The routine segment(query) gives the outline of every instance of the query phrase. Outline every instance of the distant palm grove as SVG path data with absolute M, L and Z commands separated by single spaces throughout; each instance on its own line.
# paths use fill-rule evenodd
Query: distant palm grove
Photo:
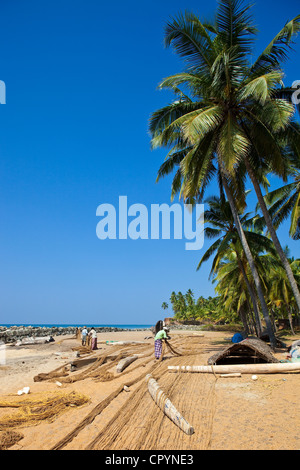
M 151 115 L 149 126 L 152 148 L 166 148 L 168 153 L 158 172 L 158 180 L 172 173 L 171 198 L 178 196 L 185 203 L 205 203 L 205 236 L 213 242 L 196 265 L 200 271 L 204 262 L 212 261 L 211 278 L 215 284 L 217 298 L 195 300 L 192 292 L 172 294 L 171 301 L 175 318 L 184 320 L 209 318 L 215 321 L 241 320 L 246 330 L 253 327 L 258 337 L 265 327 L 272 347 L 276 346 L 276 320 L 287 317 L 292 330 L 299 323 L 300 307 L 300 260 L 291 258 L 288 247 L 282 246 L 276 231 L 284 220 L 289 220 L 290 228 L 289 235 L 295 240 L 300 240 L 300 126 L 297 120 L 297 107 L 291 98 L 295 90 L 285 86 L 283 82 L 284 73 L 283 66 L 300 30 L 300 15 L 287 22 L 262 52 L 255 57 L 255 42 L 258 32 L 254 25 L 250 6 L 239 0 L 219 0 L 214 21 L 208 22 L 189 12 L 182 13 L 168 22 L 165 31 L 165 46 L 170 47 L 182 59 L 183 67 L 181 71 L 162 80 L 158 88 L 173 92 L 174 100 Z M 257 197 L 256 214 L 249 213 L 247 201 L 250 189 Z M 269 175 L 275 175 L 283 181 L 280 188 L 271 188 Z M 211 195 L 212 182 L 216 193 Z

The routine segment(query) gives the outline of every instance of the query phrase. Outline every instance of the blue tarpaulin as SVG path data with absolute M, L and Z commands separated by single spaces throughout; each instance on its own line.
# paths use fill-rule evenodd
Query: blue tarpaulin
M 244 338 L 243 337 L 240 333 L 235 333 L 237 334 L 234 334 L 231 340 L 234 343 L 238 343 L 242 341 L 243 341 Z

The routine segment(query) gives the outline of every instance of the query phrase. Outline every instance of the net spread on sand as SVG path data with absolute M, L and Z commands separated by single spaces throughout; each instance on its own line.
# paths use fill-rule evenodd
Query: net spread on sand
M 201 442 L 197 442 L 196 448 L 208 448 L 211 434 L 215 395 L 214 391 L 216 379 L 214 375 L 207 377 L 189 377 L 193 383 L 187 386 L 184 374 L 166 374 L 166 365 L 162 359 L 176 356 L 177 364 L 185 364 L 188 355 L 196 358 L 199 353 L 199 339 L 195 336 L 187 341 L 187 335 L 182 342 L 181 336 L 177 339 L 178 346 L 167 342 L 163 343 L 163 351 L 160 360 L 153 363 L 153 345 L 148 353 L 151 357 L 147 363 L 148 367 L 133 380 L 124 382 L 105 399 L 94 408 L 71 432 L 53 446 L 50 450 L 60 450 L 66 447 L 87 426 L 113 402 L 123 390 L 125 385 L 129 387 L 136 386 L 135 390 L 130 393 L 130 397 L 93 440 L 85 446 L 85 450 L 91 450 L 131 449 L 138 450 L 156 448 L 171 448 L 167 438 L 168 433 L 163 430 L 169 423 L 164 414 L 153 401 L 148 392 L 145 376 L 150 373 L 156 381 L 163 382 L 164 391 L 172 399 L 175 391 L 182 388 L 184 394 L 178 394 L 181 398 L 189 396 L 187 400 L 179 400 L 178 410 L 193 416 L 194 401 L 191 397 L 196 393 L 198 400 L 198 406 L 202 401 L 202 407 L 206 415 L 202 425 L 198 427 L 197 437 L 201 436 Z M 172 424 L 171 429 L 177 439 L 171 439 L 171 445 L 178 445 L 179 440 L 184 442 L 183 447 L 187 445 L 186 439 L 182 439 L 182 431 Z M 122 376 L 142 366 L 138 365 L 123 373 Z M 199 387 L 199 379 L 202 381 Z
M 6 431 L 0 432 L 0 450 L 5 450 L 11 447 L 22 439 L 23 439 L 24 435 L 18 432 L 13 431 L 9 430 L 10 431 Z
M 6 414 L 0 418 L 0 431 L 18 427 L 22 427 L 39 424 L 42 421 L 46 420 L 51 422 L 59 415 L 68 409 L 68 407 L 81 406 L 85 404 L 89 401 L 89 398 L 76 392 L 72 391 L 73 392 L 63 393 L 64 392 L 50 394 L 46 393 L 37 394 L 33 396 L 28 396 L 25 398 L 14 398 L 10 400 L 0 401 L 0 408 L 12 408 L 17 409 L 17 411 Z
M 47 374 L 39 374 L 33 380 L 38 381 L 59 381 L 66 386 L 87 379 L 92 379 L 97 382 L 112 381 L 112 392 L 83 417 L 81 421 L 55 444 L 49 450 L 61 450 L 69 444 L 113 402 L 124 390 L 124 386 L 130 390 L 123 403 L 93 439 L 85 443 L 85 449 L 138 449 L 178 448 L 181 444 L 183 449 L 193 441 L 195 448 L 208 448 L 214 409 L 214 390 L 216 377 L 212 375 L 207 377 L 192 374 L 187 378 L 186 374 L 166 372 L 169 361 L 176 360 L 176 365 L 185 365 L 187 360 L 193 363 L 204 349 L 198 336 L 179 335 L 172 339 L 172 344 L 164 341 L 161 360 L 154 360 L 154 350 L 153 343 L 118 345 L 113 345 L 106 351 L 84 360 L 75 361 L 74 373 L 65 365 Z M 12 400 L 18 408 L 17 412 L 0 418 L 0 431 L 20 427 L 25 427 L 46 420 L 52 421 L 70 405 L 80 406 L 87 403 L 88 398 L 73 391 L 71 394 L 56 393 L 47 398 L 46 396 L 34 399 L 30 396 L 25 399 Z M 167 395 L 184 417 L 195 424 L 195 435 L 182 437 L 182 431 L 167 418 L 150 396 L 145 378 L 150 373 Z M 116 373 L 116 367 L 120 360 L 137 354 L 139 359 L 132 363 L 121 373 Z M 204 413 L 197 421 L 194 416 L 195 406 L 195 396 L 197 396 L 197 410 Z M 0 406 L 14 406 L 13 403 L 0 403 Z

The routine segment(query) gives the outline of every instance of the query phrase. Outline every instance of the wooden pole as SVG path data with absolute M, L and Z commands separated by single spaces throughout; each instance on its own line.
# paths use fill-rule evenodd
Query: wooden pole
M 240 373 L 229 373 L 227 374 L 221 374 L 220 376 L 221 378 L 225 378 L 229 377 L 228 378 L 236 377 L 240 377 L 243 375 Z
M 224 374 L 225 373 L 238 373 L 253 374 L 257 373 L 260 374 L 277 373 L 296 372 L 300 371 L 300 363 L 259 363 L 257 364 L 238 364 L 218 365 L 180 366 L 168 366 L 168 370 L 173 371 L 191 372 L 206 373 Z
M 177 410 L 161 389 L 156 381 L 152 378 L 151 374 L 146 375 L 146 380 L 148 384 L 148 390 L 151 396 L 155 402 L 164 413 L 183 431 L 187 434 L 190 435 L 194 433 L 194 429 Z

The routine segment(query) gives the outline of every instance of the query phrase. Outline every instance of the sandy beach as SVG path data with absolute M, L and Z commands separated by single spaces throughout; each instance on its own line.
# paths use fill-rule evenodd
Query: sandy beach
M 9 450 L 48 450 L 52 449 L 71 450 L 95 449 L 112 450 L 205 450 L 298 450 L 300 446 L 300 437 L 297 432 L 300 412 L 299 373 L 277 374 L 260 374 L 255 382 L 248 373 L 240 377 L 222 378 L 209 374 L 173 373 L 167 370 L 169 365 L 206 364 L 209 357 L 229 344 L 230 332 L 201 332 L 175 330 L 170 332 L 171 342 L 176 349 L 187 353 L 179 357 L 169 351 L 165 353 L 164 360 L 158 363 L 154 359 L 153 337 L 149 331 L 131 331 L 98 333 L 98 350 L 91 354 L 77 358 L 75 349 L 80 346 L 79 341 L 70 336 L 58 336 L 53 343 L 18 347 L 6 346 L 6 363 L 0 367 L 0 401 L 6 402 L 72 392 L 84 395 L 89 400 L 81 406 L 71 406 L 50 421 L 42 420 L 34 425 L 24 425 L 8 428 L 24 436 Z M 176 407 L 196 431 L 190 436 L 181 431 L 156 405 L 148 392 L 145 376 L 150 372 Z M 104 364 L 106 375 L 96 375 L 76 380 L 84 371 L 89 370 L 94 359 L 99 359 L 108 353 L 111 361 Z M 137 354 L 139 358 L 120 373 L 116 373 L 116 362 L 121 351 L 127 355 Z M 66 377 L 58 378 L 37 382 L 33 379 L 39 374 L 48 373 L 65 365 L 68 370 Z M 69 369 L 71 362 L 88 358 L 89 363 L 71 373 Z M 16 409 L 0 407 L 0 421 L 6 414 L 18 413 Z M 274 355 L 278 360 L 286 359 L 286 351 L 278 350 Z M 19 397 L 17 391 L 30 386 L 30 394 Z M 106 341 L 137 341 L 133 344 L 106 344 Z M 129 384 L 127 391 L 122 388 Z M 292 337 L 290 342 L 298 338 Z

